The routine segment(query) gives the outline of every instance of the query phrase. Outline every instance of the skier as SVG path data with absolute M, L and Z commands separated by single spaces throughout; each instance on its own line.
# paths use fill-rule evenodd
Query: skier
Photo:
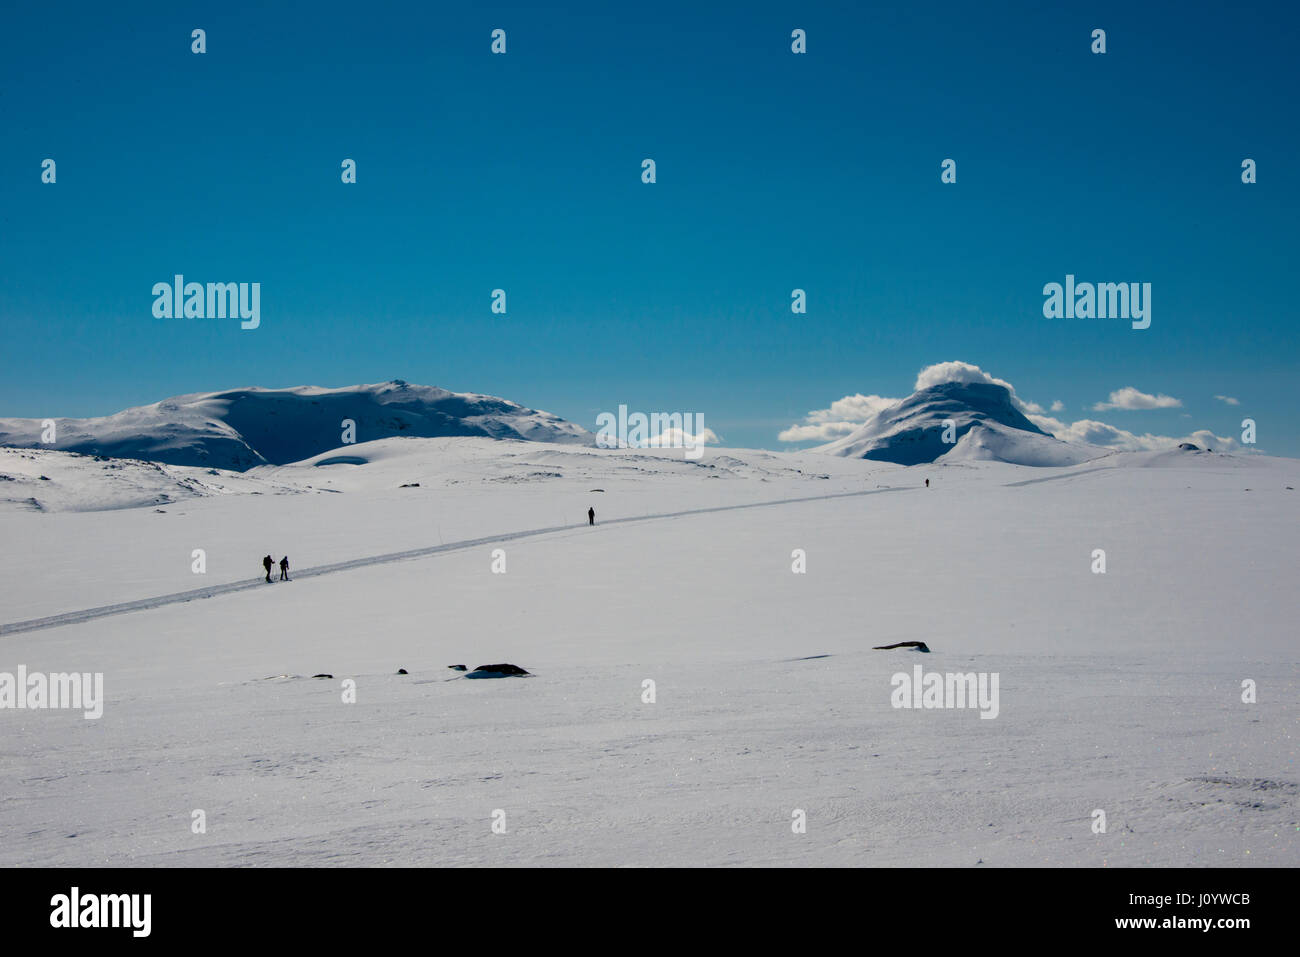
M 262 561 L 266 574 L 265 580 L 268 582 L 272 582 L 271 575 L 271 570 L 274 563 L 272 558 L 268 553 Z
M 929 487 L 929 478 L 925 479 L 925 486 L 928 490 Z
M 288 580 L 288 568 L 289 564 L 287 556 L 282 558 L 279 564 L 280 568 L 280 580 L 283 581 Z
M 594 526 L 594 508 L 589 508 L 588 512 L 589 524 L 590 526 Z

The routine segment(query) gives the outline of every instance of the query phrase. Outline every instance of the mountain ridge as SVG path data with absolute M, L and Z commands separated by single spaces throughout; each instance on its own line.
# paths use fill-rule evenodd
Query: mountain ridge
M 201 466 L 242 471 L 259 466 L 288 464 L 356 442 L 404 435 L 425 438 L 469 436 L 589 445 L 594 437 L 581 427 L 546 412 L 532 409 L 502 398 L 476 393 L 458 393 L 395 379 L 388 382 L 340 387 L 298 386 L 280 389 L 253 387 L 178 395 L 106 416 L 81 419 L 55 417 L 55 443 L 42 443 L 43 420 L 0 418 L 0 445 L 22 448 L 45 448 L 187 466 Z

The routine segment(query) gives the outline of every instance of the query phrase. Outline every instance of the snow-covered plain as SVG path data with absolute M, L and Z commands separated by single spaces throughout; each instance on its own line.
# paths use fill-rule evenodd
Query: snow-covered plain
M 1298 461 L 1186 452 L 1113 454 L 1069 468 L 1032 468 L 982 461 L 906 467 L 819 454 L 710 449 L 696 462 L 673 450 L 610 450 L 480 438 L 389 439 L 243 473 L 98 459 L 45 450 L 0 449 L 0 671 L 104 672 L 106 703 L 99 721 L 68 711 L 0 710 L 0 865 L 1295 865 L 1300 863 L 1300 657 L 1294 636 Z M 919 664 L 934 672 L 997 672 L 1000 711 L 893 709 L 891 676 Z M 518 663 L 535 677 L 465 682 L 446 666 Z M 130 601 L 155 606 L 21 630 L 13 624 Z M 288 553 L 295 582 L 264 584 L 259 561 Z M 189 602 L 165 597 L 239 581 L 249 587 Z M 423 554 L 312 574 L 323 566 L 417 550 Z M 871 646 L 925 640 L 931 655 Z M 1094 548 L 1106 550 L 1107 574 L 1092 574 Z M 807 574 L 791 573 L 794 549 L 806 551 Z M 1257 682 L 1258 703 L 1242 703 L 1243 680 Z M 206 575 L 192 572 L 193 549 L 206 551 Z M 506 574 L 492 573 L 493 549 L 505 550 Z M 343 703 L 343 679 L 356 681 L 356 703 Z M 1106 811 L 1107 832 L 1093 833 L 1093 810 Z M 206 812 L 206 834 L 191 831 L 194 810 Z M 796 809 L 806 812 L 806 834 L 791 830 Z M 644 680 L 655 681 L 655 703 L 642 702 Z

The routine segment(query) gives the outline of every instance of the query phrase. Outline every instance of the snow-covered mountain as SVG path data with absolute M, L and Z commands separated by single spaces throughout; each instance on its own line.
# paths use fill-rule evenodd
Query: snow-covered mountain
M 947 381 L 925 388 L 880 411 L 850 435 L 813 450 L 836 455 L 910 465 L 941 461 L 991 460 L 1031 466 L 1069 466 L 1111 453 L 1107 448 L 1064 442 L 1043 432 L 1016 407 L 1010 389 L 994 383 Z M 944 442 L 945 421 L 952 420 L 951 442 Z
M 351 439 L 358 443 L 396 436 L 433 437 L 468 436 L 519 439 L 568 444 L 589 444 L 595 440 L 586 430 L 556 416 L 492 396 L 456 392 L 394 380 L 384 383 L 331 389 L 307 386 L 284 389 L 251 388 L 179 396 L 105 417 L 85 419 L 55 419 L 56 442 L 42 444 L 42 419 L 0 419 L 0 446 L 43 448 L 188 466 L 203 466 L 239 471 L 262 465 L 283 465 L 347 445 L 345 420 L 354 423 Z

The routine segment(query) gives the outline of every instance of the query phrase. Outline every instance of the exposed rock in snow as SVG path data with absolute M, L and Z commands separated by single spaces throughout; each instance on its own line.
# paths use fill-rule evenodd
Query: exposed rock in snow
M 497 678 L 530 676 L 529 672 L 517 666 L 507 663 L 500 663 L 480 666 L 464 675 L 465 678 Z

